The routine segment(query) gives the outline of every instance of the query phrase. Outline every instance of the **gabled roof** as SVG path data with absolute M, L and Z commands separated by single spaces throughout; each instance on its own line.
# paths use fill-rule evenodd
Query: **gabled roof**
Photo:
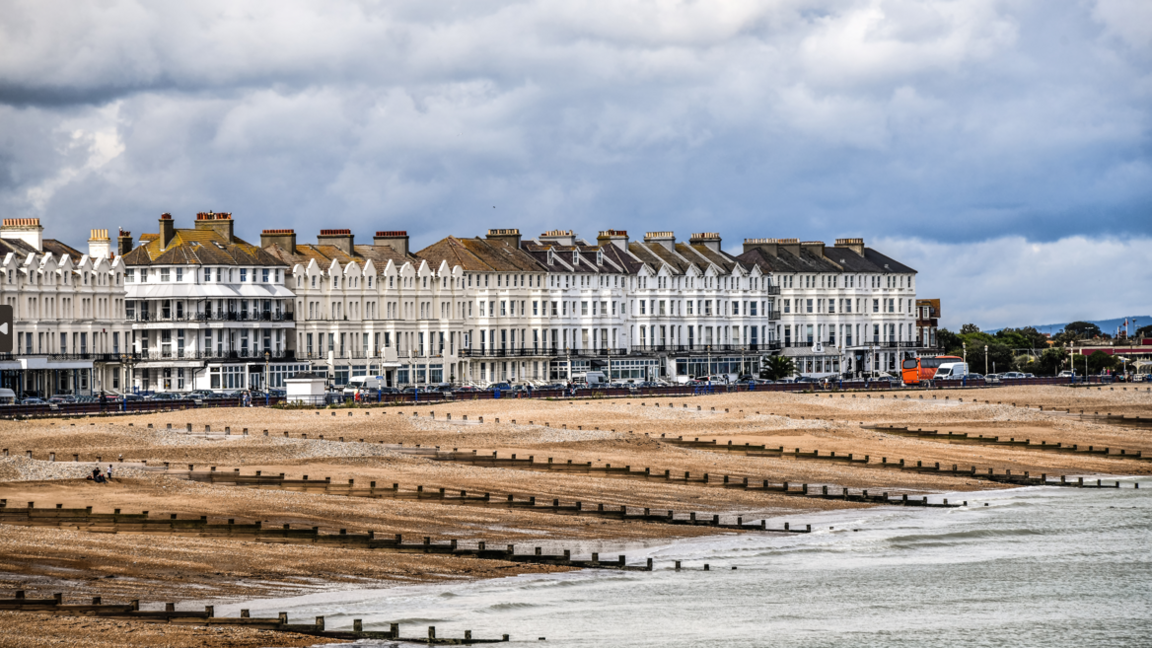
M 205 229 L 175 229 L 172 239 L 167 247 L 162 247 L 159 236 L 154 234 L 141 236 L 141 244 L 124 256 L 125 264 L 129 266 L 164 265 L 225 265 L 248 266 L 271 266 L 286 265 L 283 261 L 254 245 L 235 237 L 231 243 L 215 230 Z
M 415 265 L 419 265 L 419 259 L 413 255 L 406 256 L 387 245 L 353 245 L 354 254 L 350 255 L 335 245 L 305 244 L 297 244 L 295 254 L 276 244 L 265 247 L 266 252 L 289 266 L 302 265 L 306 267 L 310 260 L 315 260 L 320 267 L 327 269 L 334 260 L 342 266 L 354 264 L 364 267 L 368 260 L 372 261 L 378 275 L 383 274 L 390 260 L 397 268 L 409 262 Z
M 685 274 L 692 263 L 677 253 L 664 247 L 660 242 L 652 242 L 633 242 L 629 244 L 629 251 L 638 258 L 658 272 L 663 265 L 668 265 L 675 274 Z
M 535 258 L 538 263 L 553 272 L 562 271 L 597 274 L 607 273 L 618 274 L 635 274 L 642 264 L 618 247 L 611 244 L 601 247 L 581 241 L 574 245 L 563 245 L 550 241 L 525 240 L 521 244 L 521 249 Z M 549 251 L 553 252 L 563 267 L 549 266 L 547 261 Z M 573 252 L 580 251 L 578 264 L 573 265 Z M 596 263 L 598 253 L 603 254 L 603 264 Z
M 0 256 L 5 256 L 9 253 L 13 253 L 21 258 L 25 258 L 30 254 L 40 254 L 33 246 L 20 239 L 0 239 Z
M 84 256 L 84 253 L 66 244 L 54 239 L 46 239 L 42 241 L 44 253 L 51 253 L 57 257 L 69 256 L 75 262 L 79 262 L 80 258 Z
M 895 273 L 916 273 L 917 271 L 871 248 L 865 248 L 865 258 L 881 269 L 880 272 Z
M 493 240 L 477 238 L 461 239 L 449 236 L 417 252 L 417 256 L 428 261 L 430 265 L 437 267 L 444 261 L 450 267 L 460 266 L 467 272 L 542 272 L 546 270 L 531 254 L 510 245 L 503 240 Z
M 676 248 L 678 253 L 690 260 L 701 259 L 696 263 L 702 267 L 706 264 L 710 263 L 722 269 L 724 273 L 731 274 L 736 267 L 741 265 L 738 259 L 721 251 L 717 252 L 702 244 L 689 244 L 677 243 Z

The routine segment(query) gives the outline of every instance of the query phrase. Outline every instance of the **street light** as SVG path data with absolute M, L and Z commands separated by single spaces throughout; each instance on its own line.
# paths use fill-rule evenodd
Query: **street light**
M 988 353 L 988 345 L 984 345 L 985 361 L 985 375 L 987 375 L 988 371 L 988 360 L 989 362 Z
M 270 391 L 269 368 L 270 353 L 266 350 L 264 353 L 265 365 L 264 387 L 266 399 L 266 406 L 270 405 Z

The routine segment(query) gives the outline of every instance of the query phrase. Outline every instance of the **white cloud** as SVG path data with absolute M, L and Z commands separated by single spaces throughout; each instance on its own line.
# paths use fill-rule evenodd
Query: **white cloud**
M 232 211 L 242 235 L 253 237 L 262 227 L 297 227 L 304 241 L 323 223 L 369 235 L 377 229 L 409 228 L 416 247 L 448 233 L 469 237 L 494 227 L 655 230 L 700 231 L 703 221 L 732 241 L 744 236 L 796 236 L 806 239 L 859 235 L 951 245 L 940 251 L 1005 250 L 998 241 L 1041 241 L 1152 236 L 1152 76 L 1149 72 L 1147 2 L 1041 3 L 1030 0 L 574 0 L 570 2 L 473 0 L 467 3 L 278 1 L 170 3 L 15 0 L 0 4 L 0 210 L 7 216 L 37 215 L 59 230 L 86 229 L 94 214 L 115 215 L 109 225 L 150 232 L 160 211 L 171 211 L 179 221 L 202 209 Z M 980 317 L 1016 319 L 1041 307 L 1013 299 L 994 313 L 990 302 L 963 306 Z M 994 288 L 1000 258 L 963 271 Z M 1072 273 L 1067 285 L 1093 287 L 1096 276 Z
M 868 244 L 918 270 L 917 295 L 922 298 L 942 298 L 943 325 L 955 331 L 964 323 L 973 322 L 986 329 L 1112 318 L 1127 315 L 1152 313 L 1152 294 L 1146 288 L 1152 284 L 1152 238 L 1098 239 L 1076 236 L 1045 243 L 1029 241 L 1021 237 L 1004 237 L 968 244 L 932 242 L 915 239 L 882 238 Z

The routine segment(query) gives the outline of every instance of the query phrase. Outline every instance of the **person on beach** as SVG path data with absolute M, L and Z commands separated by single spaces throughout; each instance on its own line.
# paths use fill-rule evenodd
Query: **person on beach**
M 106 479 L 111 480 L 112 478 L 112 464 L 109 464 L 108 467 L 106 475 Z

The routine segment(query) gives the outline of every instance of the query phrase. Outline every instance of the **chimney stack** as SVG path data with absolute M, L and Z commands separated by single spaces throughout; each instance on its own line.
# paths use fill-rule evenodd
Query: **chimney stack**
M 821 241 L 807 241 L 801 243 L 801 247 L 811 253 L 818 258 L 824 258 L 825 243 Z
M 865 247 L 863 238 L 843 238 L 835 240 L 835 247 L 848 249 L 860 256 L 864 256 L 864 247 Z
M 296 237 L 294 229 L 264 229 L 261 235 L 261 247 L 266 249 L 276 245 L 294 255 L 296 254 Z
M 409 255 L 409 237 L 406 231 L 400 230 L 396 231 L 377 231 L 374 236 L 373 245 L 379 247 L 385 246 L 390 247 L 399 254 L 406 257 Z
M 542 243 L 552 243 L 556 245 L 570 247 L 575 245 L 576 238 L 573 230 L 550 230 L 540 235 L 539 240 Z
M 598 246 L 603 247 L 608 244 L 613 244 L 625 251 L 627 251 L 629 240 L 628 234 L 626 230 L 606 230 L 599 232 L 597 239 Z
M 40 224 L 40 218 L 15 218 L 11 219 L 3 219 L 0 225 L 0 238 L 12 240 L 21 240 L 37 250 L 37 252 L 43 252 L 43 228 Z
M 214 230 L 229 244 L 234 243 L 232 213 L 226 213 L 202 212 L 197 214 L 195 225 L 195 229 L 202 230 Z
M 662 231 L 660 232 L 649 232 L 645 234 L 644 241 L 646 242 L 654 242 L 658 243 L 670 251 L 675 251 L 675 234 L 671 231 Z
M 159 217 L 159 237 L 161 244 L 161 249 L 167 248 L 174 237 L 174 223 L 171 214 L 165 213 Z
M 489 229 L 486 238 L 492 241 L 502 241 L 514 248 L 519 249 L 521 240 L 521 234 L 519 229 Z
M 350 229 L 322 229 L 318 237 L 318 245 L 331 245 L 342 251 L 351 257 L 354 253 L 354 236 Z
M 769 238 L 745 238 L 743 244 L 743 251 L 747 252 L 753 249 L 759 249 L 771 256 L 778 256 L 777 239 Z
M 119 256 L 123 256 L 129 253 L 133 247 L 133 239 L 130 231 L 126 231 L 120 228 L 118 238 L 118 252 Z
M 689 240 L 690 245 L 703 245 L 708 249 L 714 252 L 721 252 L 721 237 L 719 233 L 713 232 L 705 233 L 693 233 Z
M 107 229 L 92 229 L 88 245 L 88 256 L 93 259 L 106 259 L 111 258 L 112 253 L 110 240 Z

